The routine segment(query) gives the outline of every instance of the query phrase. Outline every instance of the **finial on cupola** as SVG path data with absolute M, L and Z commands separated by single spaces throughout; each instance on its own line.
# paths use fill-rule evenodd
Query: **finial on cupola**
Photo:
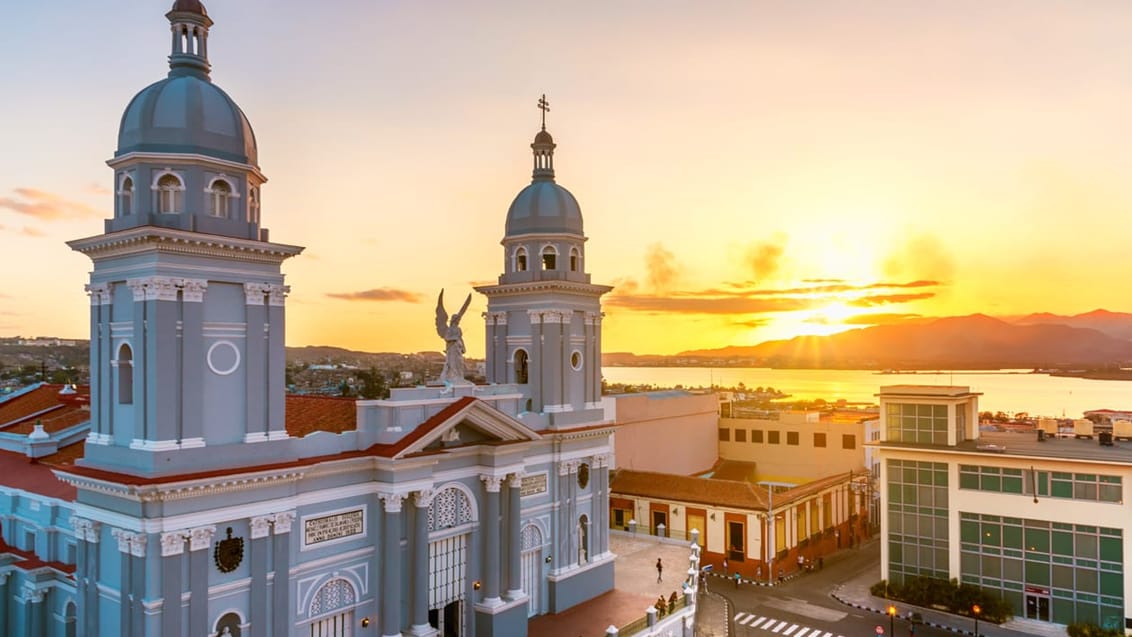
M 546 129 L 546 114 L 551 109 L 544 93 L 538 101 L 537 106 L 541 112 L 541 130 L 537 133 L 531 146 L 534 156 L 534 167 L 532 176 L 536 181 L 541 179 L 553 181 L 555 177 L 553 163 L 553 152 L 556 146 L 551 135 Z

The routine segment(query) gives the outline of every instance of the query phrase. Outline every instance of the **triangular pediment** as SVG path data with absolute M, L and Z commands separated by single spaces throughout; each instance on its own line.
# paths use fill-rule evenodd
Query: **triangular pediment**
M 518 420 L 482 401 L 473 399 L 457 410 L 440 414 L 419 426 L 420 437 L 393 456 L 399 458 L 419 453 L 453 449 L 470 446 L 525 442 L 541 440 L 541 436 Z

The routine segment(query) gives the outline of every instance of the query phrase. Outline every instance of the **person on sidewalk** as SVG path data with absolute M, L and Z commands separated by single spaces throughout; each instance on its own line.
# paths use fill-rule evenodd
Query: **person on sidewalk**
M 740 572 L 739 574 L 738 572 L 734 574 L 734 580 L 735 588 L 737 589 L 739 588 L 740 580 Z
M 728 566 L 729 566 L 727 558 L 725 557 L 722 562 L 722 565 L 725 577 L 728 576 Z
M 659 556 L 656 563 L 656 568 L 658 576 L 657 577 L 657 581 L 659 584 L 662 580 L 662 575 L 663 567 L 662 562 Z

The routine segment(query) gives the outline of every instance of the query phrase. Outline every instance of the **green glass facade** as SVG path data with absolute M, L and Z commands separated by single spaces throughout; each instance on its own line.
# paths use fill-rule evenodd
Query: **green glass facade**
M 924 576 L 949 579 L 948 556 L 948 464 L 901 460 L 887 460 L 889 580 L 895 583 L 903 583 L 907 577 Z
M 948 432 L 948 406 L 942 405 L 886 403 L 886 440 L 892 442 L 897 442 L 938 445 L 946 445 Z
M 960 513 L 960 580 L 999 592 L 1013 605 L 1016 616 L 1028 617 L 1039 608 L 1048 608 L 1048 617 L 1032 617 L 1064 624 L 1089 621 L 1105 626 L 1124 627 L 1123 542 L 1121 529 L 969 513 Z

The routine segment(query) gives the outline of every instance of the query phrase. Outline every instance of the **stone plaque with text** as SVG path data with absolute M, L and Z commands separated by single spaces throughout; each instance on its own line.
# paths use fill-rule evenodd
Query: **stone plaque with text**
M 547 491 L 547 473 L 541 473 L 523 477 L 520 489 L 520 493 L 521 497 L 539 494 Z
M 364 533 L 364 515 L 362 509 L 307 519 L 304 522 L 304 544 L 311 545 L 347 537 Z

